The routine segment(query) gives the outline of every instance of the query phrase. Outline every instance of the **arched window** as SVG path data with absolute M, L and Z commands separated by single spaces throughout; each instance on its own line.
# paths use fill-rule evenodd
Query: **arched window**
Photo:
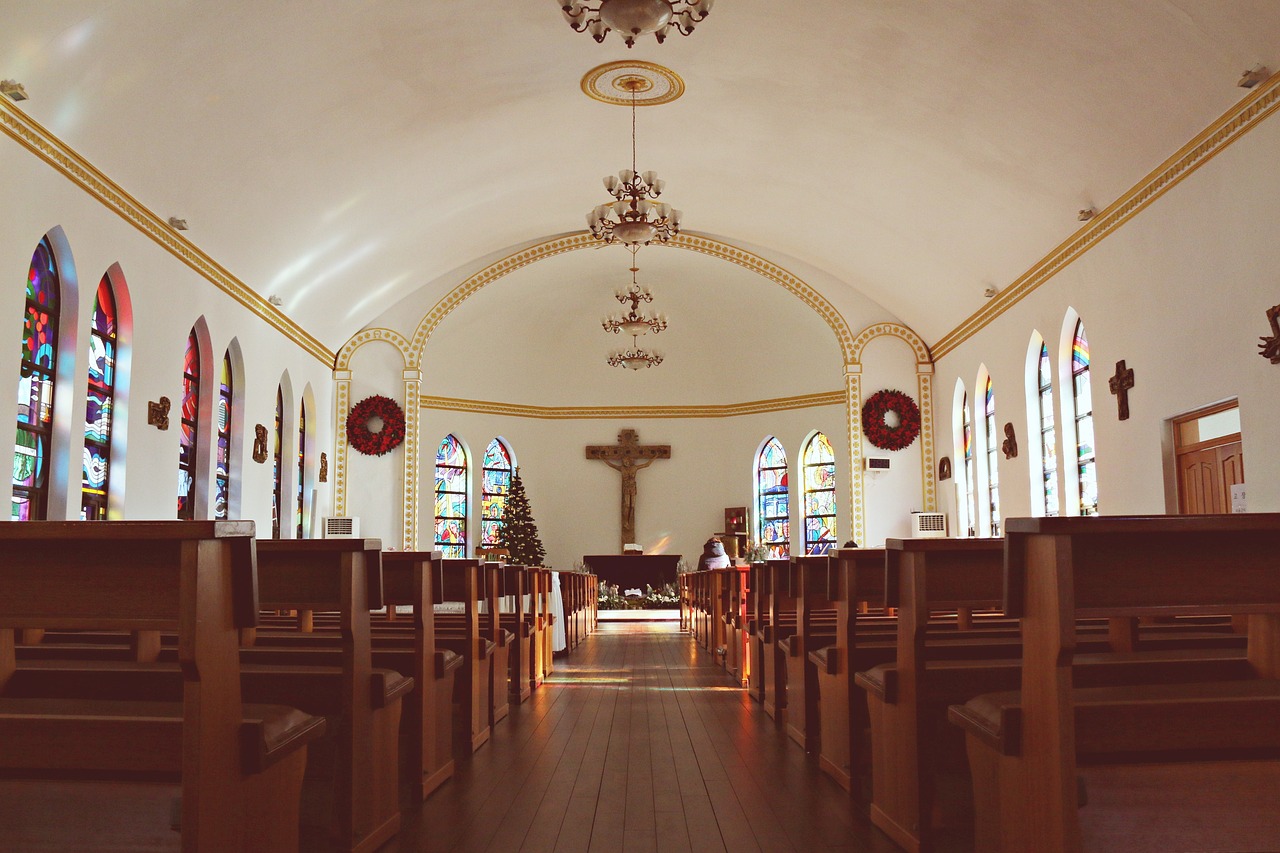
M 756 464 L 757 504 L 757 523 L 760 543 L 767 548 L 769 559 L 789 557 L 789 495 L 786 453 L 780 442 L 772 436 L 766 440 L 758 455 Z
M 220 520 L 229 518 L 232 466 L 232 422 L 235 386 L 234 381 L 234 370 L 231 358 L 231 350 L 227 349 L 222 362 L 216 418 L 217 430 L 217 444 L 215 478 L 215 518 Z
M 107 516 L 111 449 L 112 417 L 114 402 L 117 337 L 117 318 L 116 303 L 109 279 L 105 274 L 97 288 L 90 327 L 88 378 L 82 472 L 82 520 L 105 520 Z
M 303 539 L 305 527 L 304 508 L 304 489 L 306 466 L 306 403 L 304 398 L 300 405 L 297 458 L 296 520 L 296 539 Z
M 281 539 L 282 516 L 283 444 L 283 392 L 282 387 L 278 386 L 275 412 L 274 429 L 272 520 L 272 539 Z
M 496 437 L 488 446 L 483 460 L 481 532 L 481 543 L 485 548 L 497 546 L 501 540 L 501 521 L 506 503 L 506 497 L 510 487 L 512 471 L 512 462 L 510 450 L 502 439 Z
M 1038 423 L 1040 442 L 1043 505 L 1046 516 L 1055 517 L 1059 514 L 1059 495 L 1056 444 L 1056 435 L 1051 367 L 1047 345 L 1041 340 L 1036 375 Z
M 975 497 L 976 483 L 976 476 L 973 448 L 973 436 L 972 423 L 966 391 L 963 397 L 961 409 L 962 427 L 962 445 L 964 480 L 962 497 L 963 501 L 963 511 L 962 524 L 968 537 L 976 535 L 977 518 Z
M 194 327 L 189 334 L 184 360 L 180 444 L 178 499 L 177 518 L 189 520 L 195 519 L 197 459 L 197 450 L 199 443 L 200 366 L 201 362 L 200 344 Z
M 804 472 L 805 552 L 810 555 L 824 555 L 836 543 L 835 456 L 828 439 L 823 433 L 816 433 L 809 441 L 803 454 Z
M 1081 515 L 1097 515 L 1098 505 L 1090 365 L 1090 352 L 1082 321 L 1077 319 L 1072 345 L 1072 378 L 1079 489 L 1078 501 Z
M 450 434 L 443 439 L 437 451 L 435 473 L 435 548 L 441 550 L 445 558 L 462 558 L 466 557 L 467 497 L 467 457 L 465 449 L 454 435 Z
M 992 380 L 988 374 L 985 381 L 984 421 L 986 442 L 987 487 L 990 524 L 990 536 L 997 537 L 1001 535 L 1001 520 L 999 506 L 998 463 L 998 447 L 994 396 Z
M 40 240 L 33 256 L 27 279 L 14 463 L 11 520 L 41 520 L 48 517 L 50 450 L 52 433 L 60 303 L 60 276 L 49 239 Z

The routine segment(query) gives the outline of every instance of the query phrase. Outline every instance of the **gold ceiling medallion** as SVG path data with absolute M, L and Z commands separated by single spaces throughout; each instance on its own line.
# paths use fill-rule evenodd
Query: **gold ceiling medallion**
M 685 83 L 677 73 L 661 65 L 642 61 L 627 60 L 607 63 L 592 69 L 582 78 L 581 88 L 587 96 L 607 104 L 630 107 L 634 100 L 635 106 L 655 106 L 671 102 L 681 97 L 685 90 Z

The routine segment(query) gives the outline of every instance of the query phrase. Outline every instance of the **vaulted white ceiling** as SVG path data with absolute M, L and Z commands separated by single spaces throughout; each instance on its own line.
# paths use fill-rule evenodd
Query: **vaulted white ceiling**
M 1246 93 L 1234 82 L 1254 64 L 1280 65 L 1280 8 L 1274 0 L 723 0 L 692 37 L 642 41 L 629 52 L 615 36 L 600 44 L 567 28 L 552 0 L 286 2 L 166 0 L 10 3 L 0 35 L 0 76 L 22 81 L 32 98 L 21 106 L 159 215 L 187 218 L 190 239 L 261 294 L 282 296 L 284 311 L 333 349 L 391 305 L 428 287 L 427 303 L 507 248 L 580 228 L 586 211 L 605 199 L 599 177 L 629 165 L 629 111 L 585 98 L 579 81 L 592 67 L 622 58 L 655 61 L 676 71 L 689 87 L 683 99 L 639 112 L 639 167 L 658 170 L 668 181 L 667 199 L 685 211 L 685 229 L 791 256 L 823 272 L 824 295 L 838 305 L 870 298 L 932 342 L 982 306 L 985 286 L 1003 287 L 1078 228 L 1077 209 L 1108 204 Z M 589 253 L 579 252 L 583 276 L 595 273 Z M 609 306 L 590 306 L 592 321 Z

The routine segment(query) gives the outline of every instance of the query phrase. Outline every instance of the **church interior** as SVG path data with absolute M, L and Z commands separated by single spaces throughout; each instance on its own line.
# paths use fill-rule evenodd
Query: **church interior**
M 970 720 L 960 831 L 940 817 L 955 791 L 930 788 L 934 814 L 840 777 L 815 710 L 821 686 L 825 727 L 832 681 L 857 739 L 894 721 L 909 681 L 879 680 L 823 655 L 823 675 L 802 663 L 824 643 L 853 643 L 858 630 L 892 645 L 918 607 L 929 613 L 923 588 L 898 580 L 930 547 L 1036 565 L 1111 517 L 1132 542 L 1210 533 L 1140 526 L 1215 516 L 1228 538 L 1175 548 L 1166 560 L 1165 589 L 1253 565 L 1236 599 L 1137 601 L 1118 557 L 1096 590 L 1124 575 L 1130 586 L 1065 618 L 1131 620 L 1127 652 L 1141 654 L 1159 619 L 1199 620 L 1190 643 L 1215 673 L 1246 661 L 1273 686 L 1280 679 L 1280 589 L 1265 555 L 1277 543 L 1280 455 L 1280 6 L 1274 0 L 558 0 L 514 3 L 12 2 L 0 33 L 0 314 L 19 338 L 12 344 L 0 419 L 17 425 L 0 588 L 129 541 L 128 523 L 210 522 L 181 560 L 257 566 L 261 634 L 274 618 L 362 643 L 339 608 L 273 590 L 268 568 L 327 541 L 368 581 L 371 610 L 400 594 L 390 572 L 412 556 L 457 610 L 404 600 L 419 620 L 372 627 L 373 666 L 383 631 L 458 630 L 463 651 L 377 683 L 372 739 L 422 723 L 434 681 L 444 741 L 421 746 L 419 799 L 361 841 L 352 825 L 335 830 L 335 849 L 1175 849 L 1134 825 L 1078 818 L 1075 782 L 1051 810 L 1009 805 L 1019 785 L 1049 765 L 984 752 L 972 704 L 953 703 L 955 733 Z M 41 680 L 20 677 L 44 631 L 86 613 L 97 630 L 133 632 L 122 652 L 134 662 L 180 663 L 193 690 L 195 600 L 173 611 L 106 621 L 92 600 L 127 597 L 109 577 L 57 595 L 68 611 L 0 607 L 0 745 L 7 703 Z M 681 622 L 626 624 L 600 621 L 590 554 L 602 565 L 637 550 L 673 582 L 678 568 Z M 1207 808 L 1216 821 L 1245 824 L 1235 850 L 1280 850 L 1280 823 L 1238 818 L 1280 780 L 1268 761 L 1250 762 Z M 996 592 L 941 598 L 950 629 L 1016 632 L 1017 571 Z M 523 562 L 557 571 L 485 575 L 517 503 L 536 526 L 538 555 Z M 289 757 L 263 758 L 262 792 L 352 720 L 297 722 Z M 197 803 L 184 786 L 179 830 L 93 849 L 196 849 Z M 258 837 L 238 849 L 298 843 L 296 823 L 235 800 Z M 0 750 L 0 825 L 27 826 L 15 816 L 27 760 Z M 518 599 L 510 661 L 468 669 L 481 631 L 506 649 L 502 627 Z M 1126 769 L 1080 782 L 1079 801 L 1141 790 Z M 7 836 L 13 850 L 71 849 L 47 827 Z M 875 560 L 882 598 L 852 592 L 858 561 Z M 704 542 L 722 537 L 732 569 L 700 570 Z M 1280 743 L 1242 738 L 1232 757 L 1280 756 Z M 1050 655 L 1052 630 L 1027 630 L 1020 643 Z M 63 521 L 42 546 L 14 529 Z M 1273 714 L 1280 693 L 1235 698 Z M 247 564 L 220 536 L 259 543 Z M 776 658 L 783 620 L 798 639 Z M 1196 790 L 1201 776 L 1150 783 Z M 1027 709 L 1026 732 L 1054 738 Z M 1077 621 L 1080 652 L 1096 637 Z

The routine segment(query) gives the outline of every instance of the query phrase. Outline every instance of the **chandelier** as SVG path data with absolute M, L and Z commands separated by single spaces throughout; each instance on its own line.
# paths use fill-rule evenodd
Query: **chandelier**
M 641 287 L 636 281 L 637 267 L 632 266 L 630 270 L 632 274 L 632 285 L 628 290 L 615 292 L 615 298 L 624 305 L 630 301 L 630 310 L 626 315 L 620 316 L 611 315 L 602 320 L 602 326 L 605 331 L 617 334 L 625 333 L 633 336 L 633 340 L 639 336 L 652 331 L 655 335 L 667 328 L 667 318 L 663 315 L 647 317 L 639 311 L 639 302 L 652 303 L 653 295 L 647 287 Z
M 663 358 L 660 354 L 647 352 L 639 347 L 637 339 L 633 335 L 633 345 L 631 349 L 615 351 L 608 360 L 609 366 L 624 367 L 633 370 L 655 366 L 662 363 Z
M 591 0 L 556 0 L 561 6 L 565 19 L 576 32 L 589 32 L 599 44 L 612 29 L 622 34 L 627 47 L 633 48 L 636 36 L 653 33 L 659 43 L 664 42 L 669 29 L 674 29 L 684 36 L 691 35 L 696 24 L 707 18 L 715 0 L 597 0 L 596 6 L 587 5 Z
M 593 237 L 605 243 L 621 243 L 633 249 L 656 240 L 666 242 L 679 233 L 683 214 L 666 203 L 655 202 L 665 187 L 665 182 L 653 171 L 638 173 L 636 169 L 636 92 L 651 84 L 644 79 L 637 77 L 619 81 L 619 85 L 631 92 L 632 128 L 632 167 L 603 178 L 605 189 L 616 201 L 595 206 L 587 216 L 587 223 Z

